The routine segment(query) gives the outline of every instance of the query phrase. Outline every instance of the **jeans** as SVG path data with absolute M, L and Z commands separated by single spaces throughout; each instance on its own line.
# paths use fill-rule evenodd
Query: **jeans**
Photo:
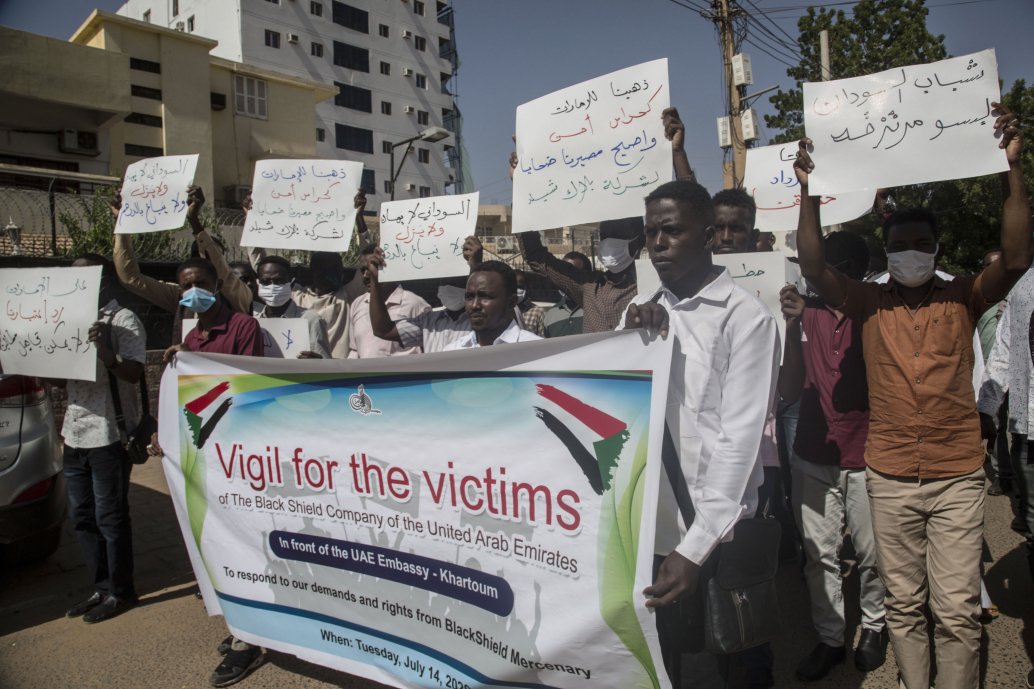
M 81 449 L 64 446 L 64 471 L 69 497 L 69 511 L 75 532 L 97 591 L 120 598 L 134 598 L 132 537 L 128 500 L 130 474 L 132 465 L 120 443 L 99 448 Z
M 1024 434 L 1013 434 L 1011 453 L 1014 488 L 1018 501 L 1016 512 L 1018 520 L 1026 527 L 1024 535 L 1030 557 L 1034 558 L 1034 454 L 1031 450 L 1032 441 Z M 1034 575 L 1034 560 L 1032 560 L 1032 575 Z

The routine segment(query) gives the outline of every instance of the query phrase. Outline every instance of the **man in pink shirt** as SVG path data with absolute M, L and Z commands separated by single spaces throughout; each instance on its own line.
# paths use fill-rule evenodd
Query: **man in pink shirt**
M 370 314 L 370 293 L 368 291 L 351 302 L 349 313 L 349 359 L 357 359 L 404 355 L 422 353 L 420 346 L 404 347 L 397 341 L 379 338 L 374 332 Z M 391 321 L 414 318 L 430 311 L 430 305 L 419 296 L 402 288 L 401 284 L 394 282 L 383 282 L 375 286 L 382 301 L 386 304 Z M 360 270 L 363 282 L 367 289 L 371 290 L 371 278 L 369 268 L 369 261 L 376 258 L 377 246 L 370 244 L 360 250 Z

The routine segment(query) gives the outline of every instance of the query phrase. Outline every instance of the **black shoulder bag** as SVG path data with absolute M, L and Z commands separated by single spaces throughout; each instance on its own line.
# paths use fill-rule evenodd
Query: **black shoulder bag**
M 147 447 L 150 443 L 152 434 L 157 431 L 157 422 L 151 414 L 149 407 L 149 397 L 145 371 L 141 371 L 139 382 L 139 388 L 141 399 L 141 419 L 136 428 L 131 432 L 127 431 L 117 378 L 109 368 L 108 375 L 113 405 L 121 442 L 131 463 L 136 464 L 144 464 L 149 458 Z M 114 313 L 108 318 L 107 344 L 112 349 L 112 341 L 111 330 Z
M 778 567 L 778 552 L 780 540 L 780 524 L 773 519 L 754 518 L 741 520 L 735 527 L 732 541 L 719 544 L 714 555 L 718 560 L 714 575 L 701 583 L 705 588 L 705 646 L 708 652 L 718 654 L 732 654 L 771 641 L 779 632 L 779 613 L 775 578 Z M 673 489 L 680 512 L 688 528 L 695 518 L 695 510 L 681 470 L 676 446 L 666 425 L 662 450 L 664 468 Z

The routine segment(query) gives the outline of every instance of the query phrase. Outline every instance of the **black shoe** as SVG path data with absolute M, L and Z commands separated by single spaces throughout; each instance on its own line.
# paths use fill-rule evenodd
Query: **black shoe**
M 1000 488 L 1003 494 L 1011 497 L 1014 493 L 1014 486 L 1012 478 L 1007 478 L 999 477 L 998 482 Z
M 1034 689 L 1034 670 L 1031 670 L 1028 674 L 1026 681 L 1026 686 L 1027 684 L 1028 689 Z
M 828 674 L 834 665 L 842 663 L 845 658 L 845 647 L 833 647 L 820 642 L 813 650 L 798 666 L 795 675 L 800 681 L 807 682 L 820 680 Z
M 264 659 L 264 655 L 259 647 L 249 645 L 245 650 L 229 650 L 224 659 L 211 675 L 210 684 L 215 687 L 222 687 L 231 685 L 245 678 L 248 674 L 261 665 Z
M 217 647 L 217 651 L 219 655 L 223 656 L 227 655 L 232 648 L 232 644 L 234 640 L 233 634 L 223 639 Z
M 95 592 L 87 599 L 73 606 L 66 611 L 66 616 L 70 618 L 80 617 L 102 603 L 105 599 L 105 595 L 99 592 Z
M 884 630 L 876 631 L 863 628 L 854 656 L 854 661 L 856 668 L 863 672 L 867 672 L 875 670 L 883 665 L 886 659 L 886 634 Z
M 84 623 L 91 624 L 107 620 L 117 616 L 125 612 L 135 606 L 138 599 L 134 596 L 123 598 L 119 598 L 109 595 L 98 605 L 85 614 L 83 617 Z
M 999 481 L 995 480 L 996 481 L 992 482 L 987 492 L 989 496 L 1003 496 L 1003 489 Z

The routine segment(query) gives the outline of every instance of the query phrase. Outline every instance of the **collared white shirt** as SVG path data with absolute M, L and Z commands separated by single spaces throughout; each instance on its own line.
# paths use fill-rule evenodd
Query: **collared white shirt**
M 416 317 L 398 320 L 394 323 L 403 347 L 422 347 L 424 353 L 444 351 L 451 344 L 466 337 L 472 330 L 468 316 L 464 310 L 455 320 L 443 309 L 427 312 Z
M 95 382 L 79 380 L 67 380 L 67 405 L 61 433 L 65 443 L 70 447 L 78 449 L 90 449 L 108 446 L 119 440 L 119 430 L 116 423 L 108 370 L 98 359 Z M 110 316 L 111 349 L 125 360 L 144 364 L 146 352 L 144 328 L 139 318 L 129 309 L 121 308 L 115 300 L 111 300 L 100 310 L 98 320 L 108 322 Z M 127 432 L 134 431 L 141 419 L 140 385 L 116 378 Z
M 978 393 L 978 410 L 995 418 L 1007 392 L 1009 397 L 1008 426 L 1010 432 L 1034 437 L 1034 369 L 1031 356 L 1030 324 L 1034 306 L 1034 269 L 1030 269 L 1014 286 L 1007 297 L 1007 303 L 999 322 L 995 338 Z
M 763 433 L 774 399 L 781 352 L 775 320 L 762 302 L 735 283 L 724 267 L 718 276 L 691 298 L 680 300 L 663 286 L 652 294 L 639 295 L 631 302 L 636 305 L 654 301 L 669 311 L 669 330 L 675 339 L 665 421 L 679 449 L 681 467 L 695 510 L 695 519 L 687 531 L 667 476 L 663 472 L 659 494 L 655 554 L 666 556 L 674 550 L 696 564 L 702 564 L 721 541 L 730 537 L 737 521 L 756 512 L 758 489 L 764 479 L 759 453 Z
M 493 345 L 540 340 L 543 339 L 531 331 L 522 329 L 517 323 L 516 320 L 512 320 L 504 331 L 494 340 Z M 444 347 L 444 351 L 448 351 L 467 348 L 474 348 L 479 346 L 475 332 L 471 331 L 466 336 L 451 343 Z
M 370 294 L 366 292 L 355 299 L 350 306 L 349 347 L 348 359 L 369 358 L 417 354 L 421 353 L 420 347 L 408 347 L 397 342 L 379 338 L 374 334 L 370 314 Z M 429 311 L 430 307 L 426 301 L 417 295 L 404 289 L 399 284 L 384 301 L 390 318 L 394 320 L 417 317 Z
M 300 318 L 304 320 L 308 328 L 309 342 L 308 350 L 318 354 L 323 358 L 331 358 L 329 342 L 325 323 L 315 312 L 301 307 L 292 300 L 280 316 L 272 316 L 267 313 L 269 307 L 264 302 L 254 301 L 252 305 L 252 316 L 259 319 L 276 318 Z

